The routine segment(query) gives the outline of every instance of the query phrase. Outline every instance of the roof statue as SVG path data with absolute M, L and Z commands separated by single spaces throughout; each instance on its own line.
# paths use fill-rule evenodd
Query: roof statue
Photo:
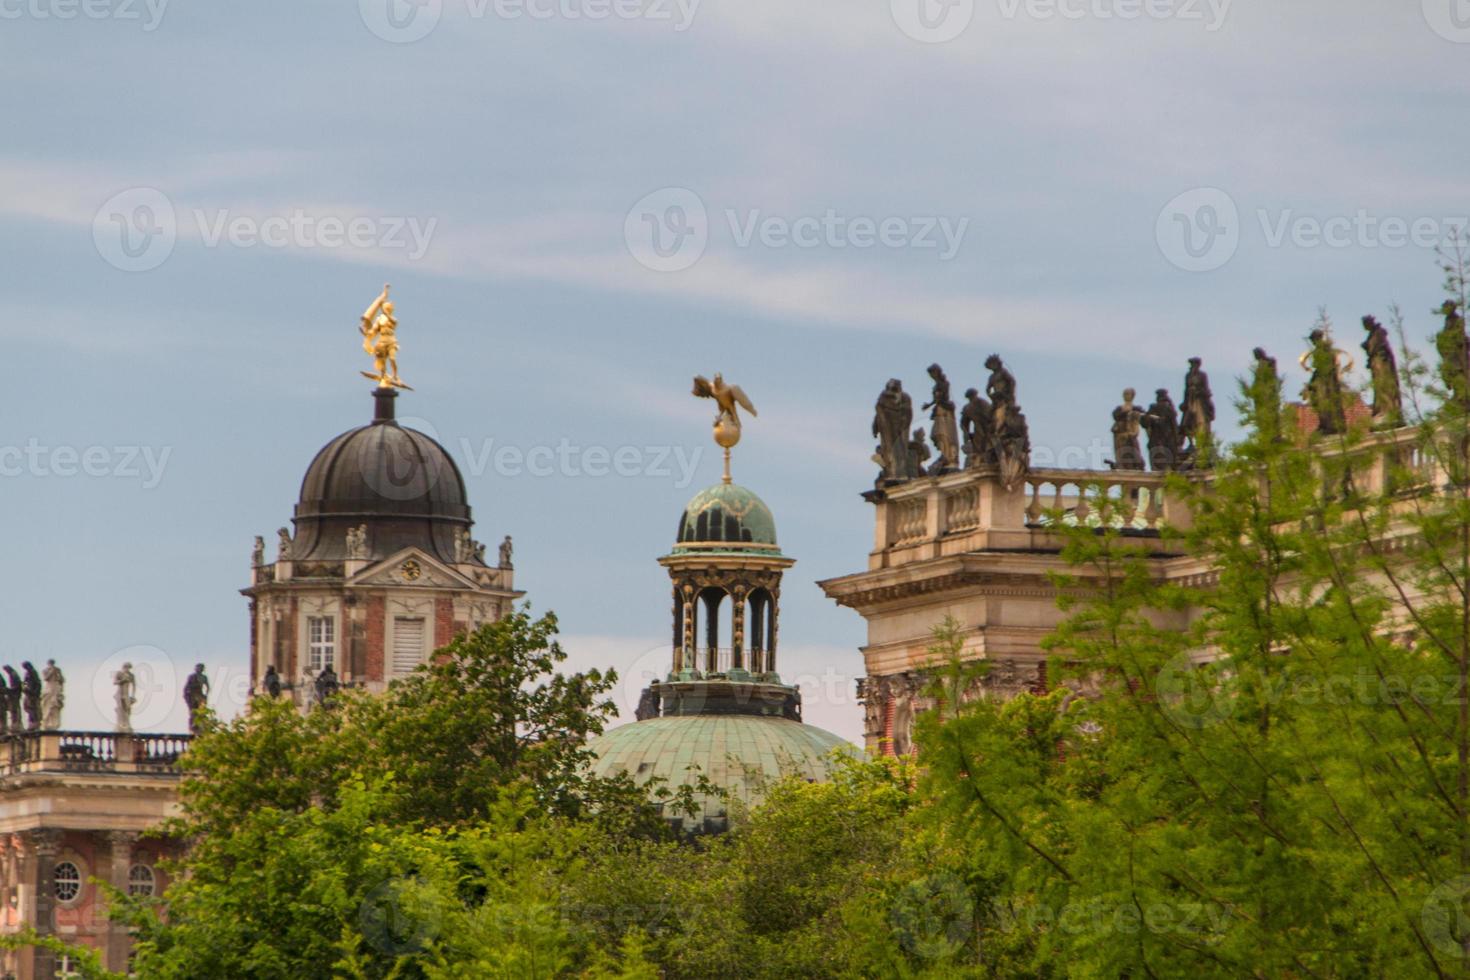
M 1323 324 L 1312 331 L 1308 338 L 1313 347 L 1301 355 L 1299 362 L 1302 368 L 1310 371 L 1311 376 L 1303 392 L 1308 404 L 1318 415 L 1317 431 L 1323 434 L 1343 434 L 1347 427 L 1345 399 L 1341 376 L 1354 368 L 1353 358 L 1334 346 L 1325 319 L 1318 322 Z
M 398 343 L 396 339 L 397 320 L 394 314 L 394 303 L 388 298 L 390 286 L 385 284 L 381 293 L 362 315 L 360 329 L 363 339 L 363 351 L 374 358 L 375 372 L 361 372 L 367 378 L 377 381 L 379 388 L 402 388 L 412 390 L 399 378 L 397 363 Z
M 1364 316 L 1361 322 L 1368 336 L 1361 345 L 1366 354 L 1372 382 L 1373 403 L 1371 410 L 1376 425 L 1386 428 L 1394 428 L 1403 425 L 1402 400 L 1396 358 L 1386 329 L 1374 316 Z
M 731 449 L 740 441 L 741 427 L 737 407 L 746 409 L 753 417 L 758 414 L 749 398 L 738 385 L 728 385 L 717 371 L 712 382 L 702 376 L 695 376 L 692 393 L 695 397 L 710 398 L 716 401 L 719 411 L 713 423 L 713 434 L 715 442 L 724 449 L 724 467 L 723 482 L 731 483 L 730 462 Z

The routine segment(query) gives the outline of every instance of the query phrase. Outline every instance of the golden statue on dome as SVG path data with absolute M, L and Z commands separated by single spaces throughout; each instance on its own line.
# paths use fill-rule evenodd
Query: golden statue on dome
M 696 397 L 715 399 L 720 411 L 713 422 L 713 434 L 715 442 L 724 449 L 724 467 L 723 482 L 731 483 L 730 463 L 731 449 L 739 442 L 741 435 L 741 425 L 736 406 L 742 407 L 754 417 L 758 414 L 751 401 L 739 386 L 725 383 L 721 374 L 716 373 L 712 382 L 701 375 L 694 378 L 693 393 Z
M 382 291 L 362 316 L 360 328 L 365 352 L 375 359 L 375 372 L 362 371 L 363 376 L 378 382 L 378 388 L 395 388 L 413 390 L 399 379 L 397 364 L 398 343 L 396 339 L 397 320 L 394 315 L 394 304 L 389 298 L 389 285 L 385 284 Z

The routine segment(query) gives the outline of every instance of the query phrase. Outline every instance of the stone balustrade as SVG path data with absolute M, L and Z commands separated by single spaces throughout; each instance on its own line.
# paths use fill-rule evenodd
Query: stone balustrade
M 188 747 L 191 736 L 184 734 L 159 734 L 67 731 L 29 731 L 0 736 L 0 775 L 52 772 L 177 773 L 176 763 Z
M 981 467 L 948 474 L 921 478 L 867 494 L 876 507 L 875 544 L 869 563 L 870 571 L 924 560 L 981 551 L 1056 551 L 1062 544 L 1057 525 L 1099 526 L 1105 518 L 1110 527 L 1136 537 L 1160 536 L 1165 527 L 1187 531 L 1192 520 L 1187 503 L 1168 491 L 1166 474 L 1154 472 L 1035 468 L 1007 488 L 994 467 Z M 1447 486 L 1448 478 L 1432 446 L 1426 447 L 1418 429 L 1405 428 L 1365 435 L 1353 442 L 1322 441 L 1317 455 L 1325 477 L 1340 485 L 1341 475 L 1328 476 L 1325 469 L 1334 460 L 1348 459 L 1353 488 L 1363 493 L 1409 495 Z M 1096 504 L 1100 494 L 1113 501 L 1104 517 Z M 1208 483 L 1211 475 L 1206 471 L 1186 477 Z
M 870 567 L 876 569 L 913 561 L 983 550 L 1053 550 L 1061 544 L 1052 527 L 1058 521 L 1082 524 L 1098 521 L 1089 504 L 1089 496 L 1102 491 L 1120 503 L 1111 521 L 1139 534 L 1157 534 L 1165 523 L 1185 527 L 1189 515 L 1171 503 L 1164 489 L 1165 474 L 1143 472 L 1035 469 L 1010 487 L 1005 486 L 995 468 L 984 467 L 912 481 L 869 495 L 876 508 L 876 539 Z

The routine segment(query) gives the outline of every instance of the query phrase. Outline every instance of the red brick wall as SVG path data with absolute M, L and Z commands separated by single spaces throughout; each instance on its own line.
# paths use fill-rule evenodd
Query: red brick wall
M 365 623 L 366 649 L 365 664 L 365 671 L 367 679 L 380 681 L 385 679 L 386 599 L 381 595 L 372 595 L 366 600 Z
M 282 638 L 282 646 L 286 668 L 285 675 L 293 678 L 305 665 L 298 659 L 297 644 L 298 630 L 298 600 L 293 596 L 289 601 L 286 615 L 279 625 Z
M 433 646 L 435 650 L 448 644 L 453 639 L 454 633 L 453 608 L 453 599 L 448 596 L 441 596 L 435 598 L 435 613 Z

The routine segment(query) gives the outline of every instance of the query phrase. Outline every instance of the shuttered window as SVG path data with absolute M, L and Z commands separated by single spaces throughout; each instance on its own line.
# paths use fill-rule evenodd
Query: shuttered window
M 409 674 L 423 661 L 425 632 L 425 618 L 396 617 L 394 621 L 392 661 L 392 676 L 401 677 Z

